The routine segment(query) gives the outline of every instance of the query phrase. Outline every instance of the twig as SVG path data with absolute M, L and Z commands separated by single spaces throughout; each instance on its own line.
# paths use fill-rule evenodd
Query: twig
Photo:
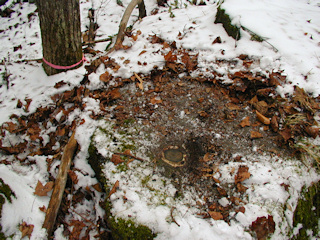
M 144 6 L 143 0 L 132 0 L 127 7 L 124 13 L 121 21 L 119 27 L 119 29 L 116 41 L 114 47 L 109 50 L 109 53 L 115 50 L 121 49 L 122 47 L 122 43 L 124 39 L 125 33 L 125 31 L 127 24 L 132 12 L 136 5 L 138 5 L 139 9 L 139 12 L 143 12 L 143 9 L 142 9 Z
M 170 211 L 170 215 L 173 222 L 176 223 L 179 228 L 180 226 L 176 221 L 173 216 L 173 212 L 175 208 L 176 209 L 175 207 L 172 207 Z
M 82 218 L 87 222 L 91 223 L 97 230 L 99 233 L 99 225 L 97 225 L 93 222 L 90 220 L 86 218 L 76 211 L 74 209 L 70 208 L 71 211 L 78 215 Z

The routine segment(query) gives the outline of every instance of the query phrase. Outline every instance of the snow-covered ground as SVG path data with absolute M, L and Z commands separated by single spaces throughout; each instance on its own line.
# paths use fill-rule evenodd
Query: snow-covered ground
M 260 61 L 260 65 L 250 70 L 263 73 L 280 70 L 287 76 L 287 81 L 277 89 L 282 96 L 292 93 L 295 85 L 302 87 L 309 93 L 316 97 L 320 95 L 320 1 L 313 0 L 225 0 L 222 6 L 233 20 L 234 25 L 240 25 L 266 39 L 264 42 L 250 41 L 251 36 L 247 31 L 241 30 L 242 38 L 237 42 L 226 33 L 221 24 L 214 24 L 218 4 L 211 0 L 204 6 L 193 5 L 186 1 L 168 1 L 169 7 L 160 7 L 157 14 L 151 16 L 151 11 L 157 7 L 156 0 L 145 0 L 148 16 L 137 22 L 138 10 L 134 11 L 129 23 L 133 24 L 133 34 L 142 31 L 135 42 L 130 38 L 125 38 L 124 44 L 132 46 L 127 50 L 114 51 L 109 55 L 120 65 L 120 69 L 116 72 L 101 65 L 96 72 L 89 75 L 91 89 L 97 89 L 103 86 L 98 77 L 107 70 L 114 75 L 127 78 L 136 73 L 149 73 L 155 65 L 161 68 L 165 62 L 160 45 L 151 43 L 147 38 L 154 34 L 168 41 L 176 41 L 177 47 L 187 48 L 199 53 L 198 72 L 209 74 L 206 69 L 221 73 L 227 79 L 227 74 L 238 70 L 214 64 L 217 59 L 232 59 L 244 53 Z M 177 211 L 175 219 L 180 225 L 165 220 L 170 214 L 170 206 L 172 199 L 170 189 L 161 189 L 160 184 L 153 187 L 168 192 L 167 206 L 158 206 L 149 199 L 140 197 L 146 192 L 132 180 L 140 177 L 139 164 L 135 162 L 128 175 L 123 175 L 115 170 L 105 173 L 110 181 L 120 180 L 127 183 L 110 199 L 114 201 L 113 214 L 122 217 L 132 215 L 141 223 L 158 232 L 158 239 L 253 239 L 245 229 L 258 217 L 272 215 L 278 225 L 272 239 L 287 239 L 286 233 L 291 226 L 293 214 L 301 188 L 319 180 L 320 176 L 315 170 L 309 169 L 299 162 L 280 159 L 276 161 L 268 156 L 262 156 L 257 162 L 250 156 L 245 156 L 243 161 L 251 163 L 250 168 L 251 177 L 244 182 L 249 198 L 245 213 L 238 212 L 235 220 L 228 224 L 223 221 L 208 220 L 197 218 L 194 209 L 187 209 L 185 202 L 175 203 Z M 18 62 L 22 60 L 40 59 L 42 55 L 39 21 L 34 4 L 22 3 L 12 6 L 13 11 L 10 18 L 0 17 L 0 62 L 0 74 L 10 74 L 8 85 L 4 82 L 0 90 L 0 124 L 7 122 L 12 114 L 26 114 L 23 108 L 17 108 L 18 99 L 25 105 L 27 99 L 32 99 L 28 113 L 32 113 L 40 106 L 48 106 L 53 103 L 51 96 L 79 85 L 86 71 L 84 66 L 75 70 L 47 77 L 40 64 L 35 61 Z M 49 181 L 49 175 L 57 176 L 53 169 L 49 174 L 46 163 L 46 157 L 37 155 L 28 158 L 36 163 L 29 165 L 22 165 L 12 157 L 1 155 L 1 160 L 13 161 L 10 165 L 0 164 L 0 177 L 16 194 L 11 203 L 7 202 L 3 205 L 1 223 L 3 232 L 14 239 L 21 239 L 19 225 L 24 222 L 35 225 L 30 239 L 45 239 L 45 232 L 42 226 L 45 214 L 38 208 L 49 204 L 49 197 L 41 197 L 33 194 L 38 181 L 45 183 Z M 69 122 L 75 119 L 85 119 L 84 124 L 80 125 L 75 135 L 82 149 L 74 159 L 74 167 L 82 170 L 88 174 L 78 175 L 79 182 L 76 188 L 91 186 L 98 182 L 86 159 L 90 138 L 99 124 L 88 116 L 93 112 L 99 112 L 99 102 L 87 96 L 84 112 L 77 111 L 69 115 Z M 117 5 L 115 0 L 82 0 L 81 5 L 82 32 L 86 31 L 89 21 L 87 15 L 90 8 L 95 8 L 99 27 L 96 40 L 117 34 L 118 26 L 125 8 Z M 221 181 L 230 182 L 235 178 L 229 173 L 234 166 L 230 164 L 221 169 Z M 124 206 L 117 196 L 124 192 L 129 200 Z M 104 52 L 108 42 L 96 44 L 95 49 Z M 62 80 L 68 84 L 59 89 L 54 88 L 55 84 Z M 55 232 L 56 239 L 62 239 L 62 227 Z M 290 184 L 290 191 L 284 191 L 280 184 Z M 78 206 L 77 211 L 93 208 L 88 206 Z M 97 215 L 101 216 L 104 212 L 96 205 Z M 217 37 L 221 38 L 222 43 L 212 44 Z M 289 206 L 284 213 L 279 210 L 284 205 Z M 13 1 L 9 0 L 1 9 L 11 5 Z M 93 60 L 92 55 L 87 55 L 89 61 Z M 125 0 L 123 5 L 127 6 L 129 1 Z M 101 196 L 97 196 L 97 205 Z M 143 171 L 144 176 L 150 174 Z M 154 182 L 162 182 L 158 178 Z M 196 204 L 190 200 L 189 204 Z

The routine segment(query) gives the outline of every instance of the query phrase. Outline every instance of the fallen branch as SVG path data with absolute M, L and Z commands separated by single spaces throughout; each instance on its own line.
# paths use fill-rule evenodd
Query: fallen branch
M 45 219 L 43 224 L 43 228 L 47 229 L 48 238 L 51 236 L 56 219 L 58 211 L 59 210 L 66 183 L 68 174 L 68 170 L 69 170 L 71 165 L 72 159 L 78 145 L 76 139 L 74 138 L 75 132 L 74 131 L 67 144 L 64 149 L 63 155 L 61 161 L 58 174 L 55 183 L 51 198 L 46 213 Z
M 136 5 L 138 5 L 139 9 L 139 18 L 142 18 L 147 15 L 146 14 L 144 2 L 143 0 L 132 0 L 127 7 L 125 11 L 119 26 L 119 29 L 116 41 L 114 47 L 109 50 L 109 53 L 115 50 L 117 50 L 123 48 L 122 43 L 124 39 L 125 33 L 125 31 L 127 24 L 132 12 Z

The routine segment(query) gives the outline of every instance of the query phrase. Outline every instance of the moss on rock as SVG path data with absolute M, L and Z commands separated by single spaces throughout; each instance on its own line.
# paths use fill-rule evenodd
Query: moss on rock
M 294 236 L 293 239 L 300 239 L 298 240 L 310 239 L 310 236 L 308 236 L 308 231 L 312 230 L 314 237 L 319 237 L 319 233 L 320 207 L 320 182 L 314 184 L 308 188 L 305 188 L 302 192 L 302 197 L 299 199 L 298 204 L 294 213 L 294 219 L 293 223 L 295 228 L 300 222 L 303 226 L 300 230 L 298 235 Z
M 135 223 L 134 220 L 128 220 L 120 218 L 117 218 L 112 215 L 111 212 L 112 205 L 108 199 L 106 202 L 106 206 L 105 211 L 106 209 L 108 227 L 110 228 L 111 232 L 112 239 L 117 240 L 145 240 L 154 239 L 157 235 L 153 233 L 151 229 L 144 225 L 138 224 Z
M 14 193 L 7 184 L 4 183 L 3 179 L 0 178 L 0 220 L 1 218 L 2 212 L 2 208 L 7 199 L 11 204 L 12 200 L 12 197 L 15 197 L 15 195 Z M 5 240 L 6 238 L 3 232 L 2 231 L 2 227 L 0 224 L 0 240 Z
M 232 25 L 230 17 L 228 14 L 227 15 L 224 9 L 223 9 L 219 6 L 217 10 L 216 19 L 215 18 L 215 23 L 222 23 L 222 24 L 228 35 L 235 39 L 235 40 L 239 40 L 241 37 L 240 32 L 240 28 L 236 26 Z

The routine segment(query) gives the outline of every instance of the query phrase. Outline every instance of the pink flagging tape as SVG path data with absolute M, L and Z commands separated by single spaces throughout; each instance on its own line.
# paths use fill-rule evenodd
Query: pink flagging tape
M 73 68 L 77 66 L 83 62 L 87 61 L 87 60 L 84 55 L 83 55 L 82 59 L 78 62 L 72 65 L 68 66 L 61 66 L 53 64 L 49 62 L 44 58 L 43 59 L 44 62 L 51 67 L 55 69 L 64 70 Z

